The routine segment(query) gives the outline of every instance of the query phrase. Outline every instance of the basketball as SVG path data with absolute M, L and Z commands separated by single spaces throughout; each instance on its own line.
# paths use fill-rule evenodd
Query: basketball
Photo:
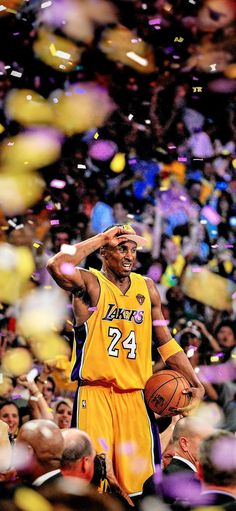
M 191 386 L 184 376 L 176 371 L 165 369 L 167 370 L 162 370 L 150 377 L 147 382 L 144 391 L 145 399 L 148 406 L 152 411 L 163 417 L 170 417 L 178 414 L 177 409 L 187 406 L 190 402 L 191 397 L 187 394 L 181 392 Z

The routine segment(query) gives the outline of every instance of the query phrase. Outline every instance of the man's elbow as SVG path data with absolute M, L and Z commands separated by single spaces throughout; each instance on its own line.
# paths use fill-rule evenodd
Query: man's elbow
M 58 273 L 59 267 L 57 261 L 56 262 L 55 257 L 51 257 L 47 262 L 46 267 L 47 270 L 52 276 Z

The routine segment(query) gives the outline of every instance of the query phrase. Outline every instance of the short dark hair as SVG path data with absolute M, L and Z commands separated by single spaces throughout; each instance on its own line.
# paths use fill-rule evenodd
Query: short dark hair
M 236 485 L 236 466 L 235 462 L 236 444 L 236 438 L 234 434 L 228 431 L 223 430 L 219 430 L 202 441 L 200 445 L 199 454 L 199 459 L 202 469 L 203 481 L 209 484 L 213 484 L 217 486 L 231 486 Z M 227 460 L 227 467 L 221 465 L 222 455 L 225 451 L 227 445 L 227 449 L 226 458 L 231 452 L 231 460 Z
M 0 404 L 0 410 L 5 406 L 14 405 L 15 407 L 18 411 L 19 415 L 20 415 L 18 406 L 17 405 L 13 400 L 4 400 L 6 401 L 2 401 Z
M 215 335 L 217 335 L 222 327 L 227 327 L 231 329 L 233 333 L 235 338 L 236 338 L 236 322 L 228 319 L 224 319 L 226 320 L 223 320 L 219 323 L 218 324 L 215 329 L 214 334 Z

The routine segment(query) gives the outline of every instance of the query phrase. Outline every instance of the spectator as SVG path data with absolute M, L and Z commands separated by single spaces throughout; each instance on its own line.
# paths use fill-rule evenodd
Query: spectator
M 213 427 L 206 421 L 204 421 L 195 417 L 187 417 L 179 419 L 174 428 L 173 433 L 174 455 L 171 462 L 165 470 L 165 474 L 169 474 L 186 470 L 190 471 L 197 473 L 198 447 L 202 439 L 213 433 Z
M 234 434 L 220 430 L 213 434 L 212 434 L 201 442 L 199 452 L 198 473 L 202 486 L 202 493 L 203 501 L 209 505 L 220 506 L 236 500 L 236 466 L 235 462 L 236 456 L 236 438 Z
M 67 429 L 62 432 L 64 441 L 64 445 L 61 463 L 61 471 L 64 477 L 77 477 L 86 481 L 89 483 L 92 479 L 94 474 L 94 460 L 96 453 L 89 435 L 85 432 L 72 427 L 71 429 Z
M 49 374 L 42 373 L 36 378 L 36 382 L 39 389 L 41 391 L 46 402 L 49 407 L 52 407 L 53 402 L 55 399 L 55 383 L 53 379 Z
M 11 464 L 12 452 L 8 431 L 9 433 L 9 427 L 6 422 L 0 420 L 0 481 L 1 479 L 1 473 L 3 473 L 9 470 Z
M 15 402 L 13 401 L 5 401 L 0 404 L 0 420 L 8 424 L 9 429 L 9 433 L 12 439 L 13 440 L 17 437 L 21 423 L 21 419 L 19 410 Z
M 128 504 L 132 507 L 133 505 L 131 500 L 126 493 L 120 486 L 116 478 L 113 470 L 112 463 L 104 454 L 96 455 L 96 452 L 93 446 L 91 438 L 83 431 L 73 428 L 62 432 L 64 440 L 64 447 L 61 464 L 61 472 L 64 477 L 75 477 L 84 480 L 85 482 L 94 484 L 101 487 L 101 483 L 105 478 L 109 486 L 107 491 L 115 496 L 118 496 L 123 499 L 126 505 Z
M 21 445 L 30 448 L 32 456 L 29 464 L 27 468 L 23 465 L 23 467 L 18 469 L 18 473 L 22 478 L 36 487 L 41 487 L 51 483 L 56 478 L 61 477 L 60 467 L 63 448 L 63 438 L 59 428 L 53 421 L 42 419 L 38 419 L 27 422 L 21 428 L 17 440 L 16 446 Z
M 66 429 L 71 427 L 72 414 L 73 404 L 71 400 L 67 398 L 61 398 L 55 405 L 54 419 L 56 424 L 57 424 L 60 429 Z

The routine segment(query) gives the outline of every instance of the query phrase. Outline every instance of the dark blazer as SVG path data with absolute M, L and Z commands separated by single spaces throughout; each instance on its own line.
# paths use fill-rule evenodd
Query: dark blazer
M 178 502 L 181 506 L 181 503 L 185 503 L 186 508 L 189 503 L 193 504 L 198 501 L 201 489 L 200 483 L 196 476 L 196 474 L 192 468 L 188 464 L 181 460 L 173 458 L 171 462 L 164 471 L 162 484 L 163 496 L 164 501 L 170 505 Z
M 170 463 L 165 469 L 163 472 L 163 473 L 167 475 L 172 474 L 178 472 L 186 472 L 184 471 L 192 472 L 194 475 L 194 471 L 193 470 L 188 464 L 181 460 L 173 458 Z
M 45 488 L 49 485 L 53 483 L 53 482 L 57 480 L 62 479 L 62 472 L 55 474 L 50 477 L 47 479 L 41 484 L 36 486 L 33 484 L 32 486 L 36 488 Z
M 212 491 L 206 491 L 201 493 L 201 497 L 203 500 L 203 505 L 213 505 L 213 506 L 225 504 L 229 503 L 234 502 L 236 503 L 236 499 L 233 495 L 229 495 L 216 490 Z

